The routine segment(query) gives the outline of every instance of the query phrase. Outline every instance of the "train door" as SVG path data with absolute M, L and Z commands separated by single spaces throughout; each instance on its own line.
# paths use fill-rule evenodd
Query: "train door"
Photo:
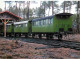
M 32 21 L 29 21 L 28 24 L 29 28 L 28 26 L 28 31 L 31 35 L 32 29 Z

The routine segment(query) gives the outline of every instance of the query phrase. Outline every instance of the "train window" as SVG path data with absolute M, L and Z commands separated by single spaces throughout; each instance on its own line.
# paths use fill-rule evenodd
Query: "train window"
M 36 22 L 34 22 L 34 23 L 36 27 Z
M 37 25 L 37 20 L 36 22 L 36 27 Z
M 25 25 L 27 24 L 23 24 L 23 27 L 27 26 Z
M 44 19 L 43 21 L 43 26 L 44 24 Z
M 33 27 L 35 25 L 34 21 L 33 23 Z
M 53 22 L 53 18 L 50 19 L 50 24 L 54 23 Z
M 39 21 L 39 25 L 41 25 L 41 21 Z
M 57 18 L 65 19 L 70 17 L 72 15 L 57 15 L 56 14 Z
M 41 25 L 43 25 L 43 20 L 41 20 Z
M 18 26 L 21 27 L 21 25 Z
M 36 27 L 38 23 L 36 20 Z
M 38 21 L 36 21 L 36 26 L 38 26 Z
M 42 26 L 43 24 L 43 19 L 42 21 Z
M 47 23 L 47 18 L 46 20 L 46 25 Z
M 21 27 L 23 27 L 23 24 L 21 24 Z
M 24 25 L 26 28 L 26 23 Z
M 46 20 L 44 20 L 44 26 L 46 24 Z
M 49 24 L 49 19 L 47 19 L 47 24 Z
M 50 24 L 50 19 L 48 19 L 48 24 Z
M 18 27 L 17 24 L 16 27 Z
M 34 22 L 32 22 L 33 27 L 34 26 Z
M 51 18 L 50 20 L 50 25 L 51 23 Z
M 34 27 L 36 24 L 36 22 L 34 22 Z
M 38 25 L 38 20 L 37 22 L 37 27 Z
M 49 25 L 50 23 L 50 18 L 49 20 Z
M 7 28 L 10 28 L 9 24 L 8 26 L 7 24 Z
M 37 26 L 37 22 L 35 22 L 35 26 Z
M 26 26 L 27 28 L 27 23 Z
M 37 27 L 38 25 L 38 20 L 37 22 Z
M 35 27 L 35 22 L 33 22 L 34 24 Z
M 46 19 L 46 24 L 48 24 L 48 19 Z
M 38 22 L 38 27 L 39 25 L 39 20 Z

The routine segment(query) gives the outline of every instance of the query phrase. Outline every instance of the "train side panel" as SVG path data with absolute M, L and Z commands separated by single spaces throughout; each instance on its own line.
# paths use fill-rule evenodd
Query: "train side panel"
M 18 25 L 14 25 L 14 33 L 20 33 L 21 31 L 21 25 L 19 23 Z
M 11 24 L 7 24 L 6 27 L 6 31 L 7 33 L 11 33 L 12 31 L 12 25 Z
M 65 19 L 62 19 L 58 18 L 55 16 L 56 17 L 52 17 L 54 18 L 53 23 L 53 32 L 59 32 L 61 28 L 62 29 L 63 29 L 64 32 L 67 32 L 71 27 L 72 29 L 72 16 L 69 17 Z
M 28 31 L 28 23 L 26 22 L 27 23 L 17 24 L 15 25 L 14 30 L 15 33 L 27 33 Z
M 72 29 L 72 17 L 71 14 L 65 13 L 65 14 L 63 13 L 63 14 L 59 14 L 59 16 L 54 15 L 53 17 L 50 18 L 50 17 L 46 18 L 43 19 L 43 18 L 42 19 L 38 19 L 36 21 L 32 21 L 32 31 L 33 33 L 59 33 L 60 31 L 67 32 L 69 31 L 69 29 Z M 64 15 L 63 14 L 64 14 Z M 67 14 L 67 15 L 66 15 Z
M 37 25 L 32 25 L 32 32 L 36 32 L 40 33 L 41 32 L 46 33 L 44 32 L 50 33 L 48 32 L 53 32 L 52 28 L 53 30 L 53 18 L 49 19 L 47 19 L 39 21 L 33 22 L 35 23 L 39 22 L 38 23 Z M 44 20 L 44 24 L 43 22 Z M 41 25 L 40 23 L 41 21 Z M 48 31 L 48 29 L 49 29 L 49 30 Z

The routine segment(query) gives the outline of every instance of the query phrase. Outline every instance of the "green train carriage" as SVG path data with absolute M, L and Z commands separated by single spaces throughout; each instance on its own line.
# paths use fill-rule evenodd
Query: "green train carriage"
M 44 36 L 45 34 L 47 38 L 53 38 L 53 35 L 58 35 L 58 39 L 61 39 L 62 38 L 62 34 L 60 33 L 72 33 L 72 14 L 68 13 L 59 13 L 61 14 L 57 14 L 53 16 L 43 17 L 45 18 L 33 19 L 32 22 L 32 30 L 33 38 L 37 33 L 40 38 L 43 33 Z
M 13 28 L 12 24 L 6 24 L 6 34 L 7 36 L 11 36 L 13 33 Z
M 7 35 L 12 36 L 16 36 L 14 37 L 19 36 L 20 38 L 21 35 L 25 35 L 27 38 L 27 35 L 29 31 L 28 32 L 29 29 L 28 28 L 29 24 L 28 21 L 23 21 L 19 22 L 15 22 L 12 24 L 7 24 L 7 28 L 6 31 Z
M 63 34 L 68 33 L 72 33 L 72 14 L 68 13 L 59 13 L 61 14 L 57 14 L 53 16 L 43 17 L 45 18 L 34 19 L 31 21 L 27 21 L 15 22 L 12 24 L 7 24 L 7 34 L 15 36 L 19 36 L 23 35 L 28 36 L 30 34 L 32 34 L 32 38 L 33 37 L 36 35 L 40 36 L 38 37 L 41 38 L 42 34 L 46 36 L 48 38 L 53 38 L 53 35 L 57 35 L 60 40 L 62 37 L 62 32 Z

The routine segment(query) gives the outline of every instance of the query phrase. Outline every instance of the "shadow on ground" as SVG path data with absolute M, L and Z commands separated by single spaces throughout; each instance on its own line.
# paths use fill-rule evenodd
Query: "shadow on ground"
M 25 42 L 34 43 L 47 45 L 47 47 L 38 47 L 34 49 L 40 49 L 53 48 L 61 48 L 61 47 L 73 49 L 78 50 L 80 50 L 80 42 L 71 41 L 61 40 L 63 41 L 54 40 L 50 39 L 52 40 L 42 39 L 30 38 L 15 38 L 7 37 L 7 39 L 14 40 L 20 40 Z

